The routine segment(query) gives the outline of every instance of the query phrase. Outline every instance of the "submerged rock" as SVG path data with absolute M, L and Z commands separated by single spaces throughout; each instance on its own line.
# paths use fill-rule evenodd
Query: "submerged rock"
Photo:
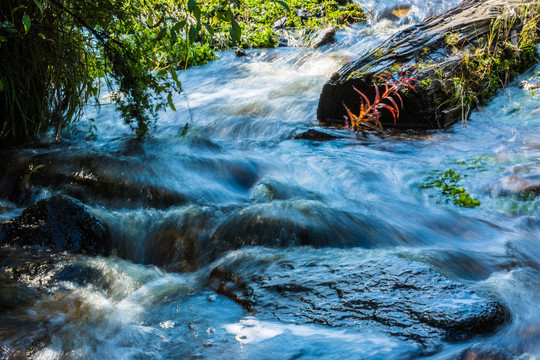
M 62 195 L 58 195 L 38 202 L 24 210 L 21 216 L 0 224 L 0 243 L 12 245 L 48 248 L 58 252 L 67 251 L 78 253 L 96 254 L 102 252 L 107 232 L 104 224 L 79 201 L 70 197 Z
M 247 56 L 247 55 L 246 51 L 242 48 L 241 47 L 237 47 L 235 50 L 235 55 L 238 57 L 243 57 Z
M 212 258 L 228 250 L 257 245 L 273 247 L 305 246 L 322 247 L 334 247 L 338 248 L 360 246 L 366 248 L 371 248 L 377 246 L 393 245 L 410 240 L 397 229 L 393 228 L 386 224 L 367 215 L 363 216 L 335 209 L 315 200 L 293 199 L 283 201 L 279 200 L 268 203 L 255 204 L 234 212 L 225 219 L 212 236 L 213 241 L 211 249 L 214 253 Z
M 409 5 L 400 4 L 386 9 L 382 11 L 378 17 L 378 19 L 386 19 L 392 21 L 398 21 L 403 18 L 407 16 L 409 14 L 411 10 L 411 6 Z
M 219 293 L 229 297 L 244 306 L 246 310 L 256 313 L 258 318 L 276 319 L 283 322 L 298 324 L 309 323 L 332 327 L 350 327 L 382 331 L 403 340 L 416 342 L 426 351 L 433 351 L 441 341 L 455 341 L 467 339 L 477 334 L 494 331 L 509 315 L 500 303 L 480 297 L 471 289 L 444 277 L 425 265 L 395 257 L 344 258 L 319 257 L 310 262 L 305 259 L 289 258 L 268 263 L 255 270 L 246 268 L 240 260 L 216 267 L 210 275 L 209 285 Z
M 487 192 L 494 196 L 499 196 L 512 198 L 525 201 L 534 199 L 540 195 L 540 163 L 533 163 L 529 164 L 523 164 L 510 167 L 505 170 L 505 175 L 499 179 L 494 183 L 487 186 Z

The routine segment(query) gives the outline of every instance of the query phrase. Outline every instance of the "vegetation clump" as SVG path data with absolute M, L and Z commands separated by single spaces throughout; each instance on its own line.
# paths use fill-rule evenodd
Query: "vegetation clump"
M 0 141 L 5 142 L 20 142 L 52 128 L 56 135 L 70 123 L 80 118 L 84 105 L 93 98 L 99 103 L 99 95 L 103 82 L 123 95 L 113 98 L 124 120 L 139 136 L 146 134 L 158 111 L 168 104 L 173 109 L 172 94 L 182 90 L 175 70 L 191 65 L 199 64 L 215 58 L 208 44 L 196 44 L 195 39 L 203 28 L 212 29 L 195 0 L 185 2 L 145 0 L 122 1 L 118 0 L 3 0 L 0 4 L 0 120 Z M 231 12 L 235 5 L 233 0 L 224 0 L 222 6 Z
M 227 49 L 237 45 L 246 48 L 269 48 L 277 46 L 279 36 L 288 37 L 291 31 L 301 31 L 304 35 L 325 27 L 331 27 L 341 28 L 351 24 L 364 21 L 365 15 L 361 7 L 356 3 L 348 3 L 341 5 L 337 0 L 297 0 L 277 1 L 243 0 L 234 18 L 237 22 L 242 34 L 239 43 L 232 42 L 229 36 L 227 25 L 217 18 L 213 19 L 212 26 L 217 30 L 205 39 L 217 49 Z M 202 10 L 212 14 L 219 10 L 219 0 L 211 0 L 205 2 Z
M 448 200 L 452 200 L 454 204 L 461 207 L 472 208 L 480 206 L 480 201 L 471 197 L 469 193 L 464 188 L 459 186 L 459 182 L 463 177 L 450 168 L 449 170 L 443 173 L 438 171 L 435 172 L 435 176 L 429 177 L 427 178 L 425 183 L 420 188 L 439 188 L 441 194 L 445 196 Z
M 467 119 L 469 110 L 482 106 L 502 88 L 504 89 L 513 78 L 537 62 L 538 58 L 537 49 L 537 44 L 540 40 L 540 16 L 536 10 L 524 5 L 520 13 L 505 13 L 501 16 L 493 20 L 489 29 L 489 35 L 479 38 L 476 46 L 460 49 L 461 40 L 457 34 L 453 33 L 446 36 L 446 45 L 452 48 L 454 53 L 463 60 L 462 70 L 452 78 L 454 88 L 449 90 L 454 94 L 449 101 L 461 106 L 463 110 L 462 119 Z

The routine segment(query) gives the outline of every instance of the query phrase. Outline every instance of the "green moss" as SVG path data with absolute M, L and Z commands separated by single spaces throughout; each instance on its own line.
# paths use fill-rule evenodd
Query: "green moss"
M 376 60 L 378 60 L 383 57 L 384 53 L 384 49 L 382 48 L 379 49 L 373 53 L 373 58 Z
M 403 64 L 398 62 L 397 62 L 389 69 L 390 71 L 390 73 L 396 72 L 400 72 L 403 68 Z

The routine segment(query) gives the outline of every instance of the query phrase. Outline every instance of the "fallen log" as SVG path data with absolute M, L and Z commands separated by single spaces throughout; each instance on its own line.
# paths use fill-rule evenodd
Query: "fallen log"
M 371 102 L 376 96 L 375 85 L 382 94 L 386 85 L 377 76 L 388 72 L 398 82 L 400 78 L 400 72 L 407 71 L 407 77 L 416 79 L 415 92 L 403 85 L 398 92 L 404 103 L 399 103 L 400 115 L 396 122 L 390 109 L 379 107 L 381 126 L 411 128 L 443 128 L 459 120 L 467 120 L 470 109 L 484 103 L 515 76 L 535 63 L 537 59 L 536 44 L 540 38 L 538 30 L 540 1 L 496 0 L 465 0 L 462 4 L 446 13 L 428 18 L 421 23 L 396 34 L 377 48 L 346 65 L 333 75 L 323 88 L 317 113 L 318 120 L 324 125 L 340 125 L 350 121 L 346 106 L 355 115 L 360 113 L 361 103 L 367 104 L 359 91 Z M 375 118 L 372 114 L 363 121 L 373 124 Z

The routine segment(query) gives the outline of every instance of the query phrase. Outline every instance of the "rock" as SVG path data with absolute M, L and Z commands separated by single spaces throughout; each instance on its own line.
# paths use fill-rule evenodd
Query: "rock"
M 395 244 L 400 241 L 415 241 L 397 229 L 369 216 L 361 216 L 334 209 L 318 201 L 297 199 L 287 200 L 277 200 L 266 203 L 254 204 L 234 212 L 228 216 L 212 235 L 213 243 L 211 249 L 213 253 L 210 257 L 214 259 L 224 252 L 230 250 L 254 245 L 273 247 L 306 246 L 321 247 L 329 246 L 334 247 L 346 247 L 361 246 L 365 248 Z
M 287 39 L 281 36 L 279 36 L 277 37 L 278 45 L 276 46 L 281 47 L 287 47 L 289 44 Z
M 319 141 L 336 139 L 337 137 L 317 130 L 311 129 L 307 131 L 302 133 L 295 136 L 294 139 L 311 140 L 317 140 Z
M 0 224 L 0 243 L 12 245 L 48 248 L 56 252 L 68 251 L 76 253 L 97 254 L 103 251 L 105 241 L 107 234 L 104 224 L 79 201 L 70 197 L 62 195 L 58 195 L 38 202 L 24 210 L 21 216 Z
M 327 44 L 335 41 L 335 35 L 336 31 L 335 28 L 331 27 L 325 29 L 318 33 L 316 37 L 311 41 L 310 46 L 314 48 L 317 48 Z
M 239 47 L 238 46 L 235 50 L 235 55 L 238 57 L 243 57 L 247 56 L 247 54 L 245 50 Z
M 408 15 L 411 9 L 411 5 L 397 5 L 390 8 L 388 8 L 381 12 L 381 13 L 378 17 L 378 19 L 387 19 L 393 21 L 398 21 Z
M 101 203 L 110 206 L 128 207 L 149 206 L 160 208 L 165 208 L 183 203 L 187 200 L 185 195 L 154 182 L 158 172 L 149 164 L 128 156 L 99 153 L 82 149 L 69 149 L 62 148 L 46 151 L 33 149 L 24 151 L 6 152 L 0 154 L 4 162 L 0 166 L 0 197 L 7 199 L 19 205 L 26 205 L 34 202 L 34 193 L 43 187 L 63 193 L 90 204 Z
M 526 90 L 536 90 L 540 89 L 540 80 L 538 79 L 530 78 L 532 79 L 525 80 L 520 83 L 520 87 Z
M 501 196 L 513 198 L 524 201 L 533 199 L 540 195 L 540 164 L 536 163 L 530 164 L 523 164 L 510 167 L 505 170 L 505 175 L 495 183 L 487 186 L 487 192 L 494 196 Z
M 420 81 L 414 82 L 415 92 L 403 86 L 399 95 L 405 100 L 396 124 L 391 112 L 382 108 L 380 120 L 384 127 L 417 128 L 443 128 L 468 117 L 470 110 L 467 104 L 462 109 L 461 102 L 447 100 L 460 98 L 452 79 L 463 76 L 465 69 L 465 53 L 485 44 L 493 20 L 501 16 L 502 11 L 516 11 L 524 4 L 517 0 L 506 1 L 500 0 L 466 0 L 455 8 L 440 15 L 427 18 L 422 22 L 397 33 L 377 48 L 346 65 L 336 72 L 324 86 L 321 93 L 317 114 L 318 119 L 323 125 L 344 124 L 347 113 L 344 104 L 355 114 L 359 113 L 361 97 L 353 88 L 359 89 L 368 99 L 375 99 L 375 85 L 379 88 L 380 93 L 384 92 L 385 84 L 376 77 L 384 72 L 391 73 L 396 81 L 400 79 L 400 69 L 411 70 L 406 76 Z M 518 57 L 515 71 L 523 71 L 533 63 L 523 57 Z M 460 44 L 458 48 L 449 45 L 446 38 L 449 33 L 455 34 L 456 40 Z M 509 80 L 503 77 L 501 81 Z
M 265 179 L 257 184 L 251 189 L 250 198 L 253 202 L 260 203 L 264 203 L 279 200 L 288 200 L 296 198 L 314 200 L 321 200 L 320 196 L 297 185 L 289 183 L 280 182 L 273 179 Z
M 279 19 L 273 24 L 273 28 L 277 30 L 278 29 L 282 29 L 284 28 L 286 24 L 289 19 L 287 16 L 285 16 Z
M 461 341 L 481 333 L 492 332 L 507 319 L 508 315 L 505 309 L 500 303 L 480 297 L 470 289 L 444 277 L 425 265 L 391 256 L 362 258 L 318 255 L 312 262 L 304 257 L 292 256 L 266 263 L 262 261 L 258 268 L 248 268 L 244 259 L 238 258 L 214 268 L 209 279 L 209 285 L 218 292 L 234 300 L 261 319 L 278 320 L 285 323 L 302 324 L 308 323 L 331 327 L 349 327 L 361 331 L 380 331 L 405 341 L 417 342 L 426 352 L 433 351 L 443 341 Z
M 297 9 L 296 11 L 296 15 L 299 17 L 302 22 L 309 20 L 309 18 L 314 17 L 314 15 L 310 13 L 307 9 Z

